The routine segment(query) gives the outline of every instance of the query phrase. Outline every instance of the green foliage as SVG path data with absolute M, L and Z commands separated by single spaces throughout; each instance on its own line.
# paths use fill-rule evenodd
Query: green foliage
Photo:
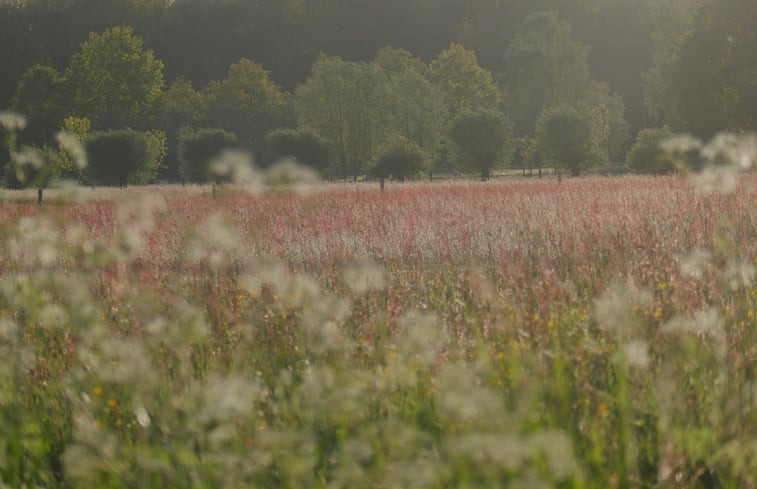
M 536 140 L 540 153 L 548 164 L 567 170 L 574 176 L 578 176 L 581 171 L 586 169 L 590 165 L 591 137 L 590 121 L 584 114 L 566 104 L 545 109 L 539 117 L 536 124 Z
M 377 52 L 373 62 L 381 69 L 385 72 L 402 76 L 406 76 L 412 74 L 424 76 L 428 75 L 428 68 L 420 58 L 416 57 L 409 51 L 405 49 L 401 49 L 385 46 Z
M 86 141 L 86 149 L 89 163 L 87 169 L 87 175 L 97 185 L 113 186 L 142 185 L 150 182 L 154 177 L 162 161 L 161 159 L 165 153 L 165 135 L 161 132 L 140 132 L 128 129 L 92 133 Z
M 381 152 L 373 166 L 371 173 L 376 177 L 382 179 L 392 177 L 401 180 L 418 174 L 424 168 L 424 158 L 423 151 L 417 146 L 406 140 L 397 137 L 395 140 L 387 145 L 386 149 Z
M 332 144 L 345 179 L 350 172 L 355 179 L 373 159 L 376 151 L 386 139 L 389 133 L 393 106 L 393 99 L 387 75 L 373 64 L 349 62 L 336 57 L 322 55 L 318 58 L 307 81 L 297 89 L 295 104 L 298 116 L 302 125 L 309 127 Z
M 500 94 L 492 75 L 489 71 L 479 65 L 474 51 L 466 49 L 458 44 L 452 43 L 448 48 L 440 53 L 431 63 L 429 67 L 429 79 L 446 97 L 453 111 L 475 110 L 479 108 L 496 106 L 500 99 Z
M 67 91 L 66 82 L 55 69 L 47 66 L 35 65 L 24 73 L 16 88 L 10 107 L 16 112 L 26 114 L 28 125 L 22 136 L 22 141 L 38 145 L 47 144 L 51 141 L 53 136 L 62 126 L 67 97 Z
M 162 92 L 157 103 L 158 109 L 158 115 L 157 120 L 160 126 L 172 137 L 177 137 L 179 129 L 183 127 L 196 127 L 205 120 L 207 113 L 207 100 L 204 94 L 193 89 L 191 81 L 181 78 L 174 81 L 166 91 Z
M 287 95 L 269 78 L 269 74 L 259 63 L 243 58 L 231 66 L 225 79 L 211 82 L 207 89 L 207 121 L 212 126 L 222 128 L 235 134 L 240 143 L 259 156 L 265 155 L 265 137 L 269 131 L 281 126 L 285 121 L 286 115 Z
M 305 128 L 299 129 L 282 129 L 271 132 L 267 137 L 273 161 L 288 158 L 294 158 L 297 162 L 322 172 L 329 166 L 331 153 L 330 145 L 313 131 Z
M 509 164 L 513 149 L 512 123 L 500 112 L 489 110 L 479 110 L 474 112 L 466 111 L 462 112 L 455 117 L 451 123 L 448 136 L 453 146 L 456 161 L 463 167 L 478 170 L 483 180 L 489 179 L 493 167 Z
M 502 80 L 507 96 L 505 101 L 511 113 L 519 133 L 526 134 L 532 133 L 535 122 L 544 108 L 565 103 L 575 106 L 586 98 L 590 83 L 588 60 L 588 47 L 572 38 L 571 25 L 560 19 L 555 11 L 542 11 L 531 14 L 516 27 L 514 37 L 507 47 L 505 58 L 506 71 L 503 75 Z
M 196 130 L 183 130 L 179 137 L 179 170 L 185 181 L 196 183 L 206 183 L 215 179 L 211 172 L 210 163 L 226 149 L 238 147 L 238 140 L 235 135 L 219 128 L 207 128 Z
M 86 166 L 82 161 L 77 161 L 83 158 L 86 160 L 86 153 L 84 156 L 71 154 L 71 152 L 66 150 L 60 150 L 57 156 L 61 168 L 62 176 L 77 178 L 83 176 L 83 171 Z M 64 119 L 63 131 L 77 139 L 79 144 L 83 144 L 88 139 L 91 125 L 90 119 L 70 116 Z
M 152 50 L 144 50 L 142 39 L 134 35 L 133 27 L 123 26 L 110 28 L 101 34 L 91 33 L 88 40 L 81 45 L 80 51 L 73 56 L 65 75 L 72 92 L 72 97 L 70 111 L 76 115 L 90 118 L 94 129 L 111 129 L 129 125 L 144 126 L 154 114 L 155 104 L 159 99 L 164 84 L 163 73 L 163 63 L 155 57 Z
M 690 133 L 704 139 L 709 139 L 724 130 L 737 131 L 757 130 L 757 68 L 754 54 L 757 49 L 757 35 L 754 31 L 754 26 L 757 21 L 757 3 L 743 0 L 702 0 L 702 6 L 695 16 L 690 33 L 681 44 L 671 71 L 672 95 L 681 123 L 673 126 L 674 130 Z
M 644 88 L 644 104 L 652 124 L 662 125 L 667 124 L 673 127 L 680 125 L 680 116 L 675 97 L 676 88 L 674 84 L 673 74 L 678 57 L 678 52 L 681 45 L 688 36 L 693 26 L 693 20 L 703 0 L 670 0 L 666 1 L 652 0 L 645 0 L 646 6 L 649 12 L 649 19 L 651 26 L 651 37 L 654 47 L 652 54 L 653 66 L 643 74 L 645 83 Z
M 430 83 L 426 77 L 428 70 L 421 60 L 413 57 L 408 51 L 390 48 L 382 48 L 378 53 L 373 63 L 385 73 L 388 79 L 391 98 L 385 101 L 391 105 L 388 124 L 393 135 L 411 142 L 419 147 L 424 153 L 424 159 L 433 160 L 440 151 L 449 117 L 449 112 L 444 94 L 437 87 Z
M 673 163 L 660 146 L 662 141 L 673 136 L 673 134 L 667 126 L 662 128 L 650 128 L 644 129 L 638 133 L 634 144 L 629 151 L 626 158 L 626 162 L 631 169 L 639 173 L 665 174 L 675 172 L 675 167 Z

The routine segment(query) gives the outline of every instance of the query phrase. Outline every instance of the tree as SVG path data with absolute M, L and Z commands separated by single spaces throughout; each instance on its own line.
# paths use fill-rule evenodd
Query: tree
M 101 34 L 91 33 L 88 40 L 82 44 L 79 52 L 74 55 L 66 72 L 66 76 L 72 91 L 72 112 L 76 115 L 90 118 L 95 129 L 107 129 L 129 125 L 140 126 L 147 126 L 147 119 L 151 116 L 164 84 L 163 75 L 163 63 L 155 57 L 151 50 L 145 50 L 141 39 L 135 36 L 131 27 L 123 26 L 110 29 Z
M 386 74 L 392 99 L 386 101 L 393 106 L 390 112 L 390 129 L 394 134 L 411 142 L 423 150 L 425 160 L 433 160 L 440 149 L 449 116 L 444 97 L 440 90 L 429 82 L 426 77 L 428 69 L 420 59 L 413 57 L 411 53 L 405 50 L 385 47 L 378 52 L 374 64 Z
M 496 106 L 500 100 L 500 94 L 491 73 L 479 65 L 474 52 L 452 42 L 448 48 L 440 53 L 437 58 L 432 61 L 429 67 L 429 79 L 445 96 L 449 102 L 454 112 Z
M 365 170 L 389 134 L 393 99 L 386 74 L 374 65 L 344 61 L 340 58 L 322 55 L 316 62 L 307 81 L 297 89 L 295 104 L 301 124 L 312 129 L 331 144 L 345 177 L 351 172 L 354 179 Z
M 87 173 L 94 183 L 100 185 L 125 187 L 129 184 L 139 185 L 148 183 L 154 176 L 161 162 L 161 158 L 166 149 L 160 147 L 161 136 L 144 132 L 139 132 L 128 129 L 91 133 L 86 143 L 89 164 L 87 168 Z M 165 135 L 162 141 L 165 146 Z
M 757 3 L 745 0 L 704 0 L 702 6 L 695 17 L 693 28 L 679 48 L 672 70 L 673 98 L 681 122 L 672 129 L 688 132 L 707 140 L 722 130 L 740 131 L 757 129 L 757 65 L 755 55 L 757 51 L 757 35 L 754 31 L 754 26 L 757 21 Z
M 586 116 L 574 108 L 566 105 L 560 105 L 545 109 L 538 118 L 536 125 L 536 139 L 539 150 L 546 161 L 557 168 L 562 168 L 570 171 L 573 176 L 578 176 L 582 170 L 587 168 L 589 160 L 591 128 Z
M 207 97 L 202 93 L 194 90 L 190 81 L 180 78 L 172 83 L 168 90 L 162 92 L 157 104 L 157 125 L 166 132 L 167 140 L 167 165 L 160 177 L 172 180 L 178 180 L 180 176 L 178 169 L 178 148 L 179 134 L 182 128 L 197 128 L 204 124 L 207 114 Z
M 269 133 L 268 138 L 268 144 L 271 151 L 272 161 L 276 161 L 284 158 L 293 158 L 301 164 L 322 172 L 327 168 L 330 163 L 330 145 L 313 131 L 309 129 L 281 129 Z
M 374 164 L 371 173 L 381 181 L 381 188 L 384 189 L 384 182 L 386 178 L 393 177 L 402 180 L 420 172 L 424 165 L 424 160 L 423 151 L 417 146 L 406 140 L 397 138 L 394 142 L 388 145 L 386 149 L 382 151 Z
M 689 35 L 693 27 L 693 21 L 703 0 L 646 0 L 646 6 L 651 27 L 651 38 L 654 46 L 652 56 L 652 67 L 644 73 L 644 104 L 647 109 L 651 124 L 667 124 L 678 127 L 680 119 L 674 96 L 676 89 L 673 80 L 674 67 L 677 62 L 680 46 Z
M 383 46 L 375 55 L 374 62 L 378 67 L 386 73 L 395 74 L 401 76 L 412 74 L 424 76 L 428 75 L 428 68 L 420 58 L 416 57 L 409 51 L 405 49 Z
M 570 25 L 560 19 L 555 11 L 543 11 L 531 14 L 517 26 L 515 36 L 507 47 L 505 58 L 505 71 L 501 79 L 506 96 L 505 102 L 512 114 L 519 134 L 532 134 L 536 120 L 545 107 L 562 104 L 576 105 L 586 98 L 590 83 L 587 47 L 573 39 Z
M 490 179 L 492 169 L 497 165 L 509 163 L 513 150 L 512 125 L 502 113 L 498 111 L 480 109 L 476 111 L 464 111 L 457 115 L 451 123 L 449 131 L 449 138 L 452 144 L 456 159 L 463 167 L 474 169 L 480 172 L 482 180 Z
M 208 86 L 208 124 L 234 133 L 238 138 L 240 143 L 253 152 L 263 161 L 266 153 L 265 138 L 270 130 L 280 127 L 285 123 L 286 116 L 287 96 L 269 77 L 269 73 L 258 63 L 244 58 L 231 66 L 225 79 L 211 82 Z
M 640 173 L 645 173 L 662 174 L 671 173 L 675 171 L 673 163 L 660 146 L 662 141 L 673 136 L 672 131 L 667 127 L 661 128 L 650 128 L 644 129 L 638 133 L 634 144 L 629 151 L 626 158 L 627 165 L 634 171 Z
M 182 176 L 186 181 L 194 183 L 205 183 L 215 180 L 210 166 L 213 159 L 221 155 L 224 150 L 238 147 L 238 140 L 235 135 L 219 128 L 206 128 L 197 130 L 185 130 L 180 134 L 179 147 L 179 170 Z
M 29 122 L 27 128 L 22 135 L 22 141 L 38 145 L 49 144 L 56 132 L 62 127 L 65 107 L 66 83 L 57 71 L 49 66 L 35 65 L 24 74 L 18 84 L 11 102 L 12 110 L 24 114 Z
M 621 97 L 616 94 L 610 94 L 605 83 L 592 82 L 586 98 L 580 105 L 580 109 L 587 117 L 590 127 L 589 163 L 593 166 L 605 164 L 611 161 L 620 161 L 625 157 L 629 135 L 630 127 L 624 116 L 625 106 Z

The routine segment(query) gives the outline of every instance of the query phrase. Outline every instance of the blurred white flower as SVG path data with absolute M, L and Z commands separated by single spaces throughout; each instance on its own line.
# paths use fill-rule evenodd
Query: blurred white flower
M 683 256 L 680 260 L 680 267 L 682 274 L 699 280 L 703 278 L 707 269 L 710 265 L 711 255 L 709 251 L 701 249 L 694 249 L 687 255 Z
M 0 125 L 7 130 L 12 131 L 26 128 L 27 123 L 26 118 L 21 114 L 15 112 L 9 111 L 2 111 L 0 114 Z
M 616 281 L 594 302 L 594 316 L 600 328 L 612 333 L 618 338 L 627 338 L 632 334 L 637 311 L 650 306 L 653 300 L 653 296 L 648 290 L 640 288 L 631 282 L 622 282 Z
M 149 414 L 143 405 L 139 405 L 135 407 L 134 412 L 136 418 L 139 425 L 145 428 L 149 427 L 151 420 Z
M 75 164 L 77 169 L 81 170 L 87 167 L 87 157 L 85 149 L 78 137 L 71 133 L 64 131 L 56 133 L 56 139 L 61 149 L 71 155 Z
M 667 333 L 685 333 L 693 334 L 703 339 L 708 339 L 713 342 L 714 350 L 719 356 L 723 357 L 726 352 L 726 344 L 725 321 L 718 310 L 711 306 L 710 308 L 700 311 L 692 318 L 680 316 L 674 318 L 663 326 L 663 331 Z
M 272 187 L 287 187 L 300 194 L 305 194 L 312 190 L 314 186 L 318 184 L 320 180 L 319 174 L 313 169 L 309 167 L 301 165 L 292 159 L 284 159 L 277 162 L 268 169 L 265 174 L 265 184 Z
M 353 294 L 362 295 L 373 290 L 381 290 L 386 286 L 386 282 L 382 268 L 373 261 L 366 259 L 359 259 L 346 263 L 342 270 L 342 276 L 345 283 L 349 288 Z
M 245 185 L 249 191 L 255 193 L 262 188 L 263 178 L 260 172 L 256 170 L 250 154 L 246 152 L 238 150 L 225 150 L 215 159 L 210 164 L 210 169 L 211 175 L 220 179 L 229 181 L 235 184 Z
M 626 343 L 621 346 L 621 353 L 623 359 L 629 367 L 641 369 L 646 369 L 650 363 L 649 348 L 646 342 L 642 340 L 634 340 Z

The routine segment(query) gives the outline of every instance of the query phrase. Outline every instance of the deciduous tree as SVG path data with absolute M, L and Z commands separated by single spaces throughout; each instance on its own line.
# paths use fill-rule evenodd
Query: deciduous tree
M 499 111 L 480 109 L 476 111 L 466 111 L 459 113 L 451 123 L 449 131 L 449 138 L 452 144 L 456 161 L 465 168 L 474 169 L 480 173 L 482 180 L 488 180 L 494 167 L 501 165 L 509 164 L 512 155 L 514 143 L 512 136 L 512 125 L 506 117 Z
M 591 133 L 590 122 L 586 116 L 574 108 L 566 105 L 560 105 L 545 109 L 538 118 L 536 125 L 536 137 L 537 145 L 541 154 L 547 162 L 555 167 L 568 170 L 573 176 L 577 176 L 588 166 L 591 147 Z
M 95 129 L 104 129 L 122 127 L 129 125 L 140 127 L 147 126 L 155 108 L 155 103 L 159 98 L 164 84 L 163 73 L 163 63 L 155 57 L 152 51 L 144 48 L 141 38 L 135 36 L 132 27 L 122 26 L 109 29 L 102 34 L 91 33 L 88 40 L 81 45 L 80 51 L 73 56 L 66 73 L 72 92 L 72 103 L 71 112 L 76 115 L 90 118 Z

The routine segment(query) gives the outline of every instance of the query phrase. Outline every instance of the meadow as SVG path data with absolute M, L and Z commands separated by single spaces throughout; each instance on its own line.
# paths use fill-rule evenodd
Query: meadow
M 165 186 L 48 192 L 44 204 L 36 206 L 33 193 L 0 193 L 0 458 L 0 487 L 85 487 L 476 488 L 756 488 L 757 476 L 757 174 L 744 173 L 725 194 L 702 187 L 683 177 L 632 177 L 392 184 L 384 191 L 363 185 L 323 184 L 296 193 L 286 189 L 249 192 L 241 186 L 225 186 L 213 198 L 208 187 Z

